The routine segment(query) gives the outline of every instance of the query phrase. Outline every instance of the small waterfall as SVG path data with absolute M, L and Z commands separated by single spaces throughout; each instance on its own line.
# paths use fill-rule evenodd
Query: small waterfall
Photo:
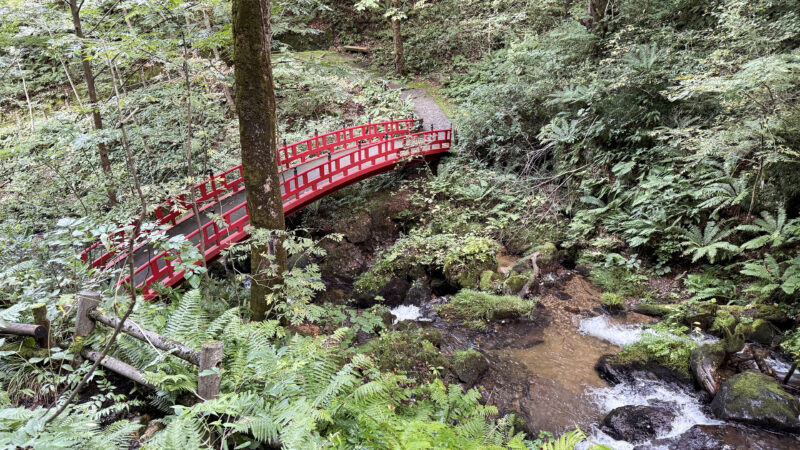
M 677 437 L 695 425 L 706 424 L 712 425 L 724 423 L 710 417 L 705 410 L 700 400 L 695 394 L 675 385 L 656 380 L 638 380 L 633 383 L 622 383 L 612 387 L 591 389 L 588 393 L 588 397 L 595 402 L 603 413 L 607 413 L 618 407 L 629 405 L 665 404 L 673 409 L 675 413 L 675 417 L 668 432 L 655 437 L 659 439 Z M 595 426 L 589 434 L 589 441 L 599 444 L 604 444 L 616 449 L 633 449 L 634 445 L 628 442 L 615 440 Z
M 578 329 L 581 334 L 591 336 L 621 347 L 627 345 L 637 342 L 642 338 L 643 330 L 641 325 L 621 325 L 612 323 L 607 315 L 602 315 L 581 320 Z
M 410 305 L 401 305 L 389 310 L 395 317 L 393 324 L 396 324 L 402 321 L 411 320 L 409 321 L 414 321 L 418 320 L 421 316 L 420 306 Z

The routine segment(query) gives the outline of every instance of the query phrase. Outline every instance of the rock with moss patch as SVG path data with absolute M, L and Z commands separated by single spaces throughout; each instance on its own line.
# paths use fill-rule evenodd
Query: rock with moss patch
M 715 319 L 715 316 L 717 312 L 717 304 L 712 302 L 690 302 L 685 304 L 684 317 L 685 323 L 689 326 L 699 326 L 705 329 L 711 326 Z
M 415 279 L 407 291 L 404 299 L 403 304 L 408 305 L 414 305 L 418 306 L 431 299 L 432 291 L 429 282 L 425 279 Z
M 676 311 L 672 305 L 664 305 L 648 302 L 641 302 L 633 308 L 635 312 L 646 315 L 656 317 L 664 317 Z
M 500 246 L 494 241 L 487 238 L 470 236 L 457 246 L 449 249 L 444 259 L 443 270 L 446 278 L 451 284 L 464 288 L 477 288 L 481 273 L 487 270 L 495 270 L 498 264 L 495 256 Z
M 770 345 L 772 342 L 775 334 L 774 333 L 773 327 L 770 322 L 764 319 L 757 319 L 752 323 L 751 330 L 751 334 L 749 338 L 753 341 L 765 345 Z
M 433 369 L 439 370 L 448 366 L 447 358 L 438 350 L 442 342 L 442 335 L 438 330 L 427 328 L 422 328 L 411 322 L 401 322 L 396 326 L 394 331 L 383 334 L 380 338 L 370 341 L 363 350 L 372 356 L 378 368 L 384 371 L 397 371 L 404 372 L 419 380 L 428 380 L 432 377 Z
M 526 292 L 523 291 L 529 280 L 528 276 L 520 274 L 509 276 L 504 282 L 504 288 L 503 290 L 507 293 L 512 295 L 525 296 Z
M 500 274 L 492 270 L 486 270 L 481 273 L 479 283 L 479 290 L 486 292 L 493 292 L 497 291 L 497 282 L 502 279 Z
M 766 375 L 755 372 L 743 372 L 732 377 L 722 386 L 711 403 L 712 410 L 717 417 L 723 420 L 729 420 L 779 431 L 800 432 L 800 421 L 798 417 L 800 413 L 800 401 L 792 395 L 781 389 L 776 380 Z
M 451 297 L 449 302 L 435 306 L 437 312 L 447 319 L 455 319 L 463 322 L 472 329 L 486 329 L 488 324 L 493 321 L 526 317 L 530 317 L 536 304 L 536 300 L 523 299 L 516 296 L 487 294 L 487 293 L 465 289 Z
M 474 349 L 469 349 L 462 351 L 458 351 L 454 353 L 451 359 L 451 367 L 461 382 L 465 383 L 469 387 L 473 386 L 488 369 L 488 363 L 483 355 Z
M 611 314 L 617 314 L 624 311 L 626 305 L 625 301 L 623 297 L 616 293 L 610 292 L 604 292 L 602 295 L 602 304 L 604 309 Z

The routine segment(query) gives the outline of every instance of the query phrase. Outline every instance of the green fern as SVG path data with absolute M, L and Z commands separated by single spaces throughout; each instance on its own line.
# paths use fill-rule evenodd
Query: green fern
M 719 253 L 736 253 L 740 248 L 724 240 L 733 233 L 734 229 L 729 229 L 723 230 L 715 221 L 708 221 L 702 232 L 699 226 L 693 225 L 687 230 L 683 228 L 682 232 L 685 240 L 681 243 L 686 249 L 683 253 L 684 255 L 691 254 L 693 264 L 705 256 L 713 265 Z
M 775 216 L 765 211 L 761 213 L 761 217 L 754 220 L 753 224 L 747 225 L 741 225 L 736 228 L 737 230 L 751 232 L 760 235 L 740 246 L 745 250 L 761 248 L 767 245 L 772 248 L 777 248 L 796 241 L 798 238 L 797 234 L 798 228 L 797 223 L 797 219 L 787 222 L 785 209 L 781 208 Z
M 757 279 L 746 291 L 758 293 L 763 296 L 767 296 L 779 289 L 787 295 L 792 295 L 796 292 L 800 291 L 800 257 L 795 257 L 794 259 L 780 263 L 770 254 L 766 254 L 763 261 L 757 262 L 751 262 L 745 263 L 741 273 Z

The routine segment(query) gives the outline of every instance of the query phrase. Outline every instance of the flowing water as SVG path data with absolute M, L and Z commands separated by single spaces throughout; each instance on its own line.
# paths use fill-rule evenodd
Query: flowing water
M 634 313 L 618 316 L 609 316 L 602 311 L 599 291 L 583 277 L 571 273 L 551 276 L 557 281 L 543 290 L 533 321 L 497 324 L 488 332 L 474 332 L 436 318 L 429 305 L 423 305 L 423 315 L 433 319 L 433 325 L 443 331 L 445 338 L 444 351 L 448 352 L 473 346 L 483 353 L 490 362 L 490 368 L 480 382 L 480 388 L 486 401 L 497 406 L 502 413 L 511 412 L 521 415 L 534 435 L 539 429 L 558 433 L 579 427 L 587 432 L 595 442 L 607 443 L 614 448 L 633 448 L 630 444 L 616 441 L 599 431 L 597 425 L 606 413 L 619 406 L 648 404 L 656 401 L 673 405 L 677 412 L 671 431 L 660 438 L 678 435 L 696 424 L 716 424 L 706 412 L 699 398 L 679 387 L 655 381 L 640 382 L 611 386 L 599 377 L 593 366 L 602 355 L 618 352 L 621 347 L 639 341 L 646 331 L 643 327 L 651 318 Z M 399 307 L 396 314 L 403 317 L 414 317 L 421 310 Z M 697 340 L 707 339 L 701 335 Z

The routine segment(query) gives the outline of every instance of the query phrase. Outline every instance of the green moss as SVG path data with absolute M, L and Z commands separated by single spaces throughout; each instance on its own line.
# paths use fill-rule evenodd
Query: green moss
M 489 368 L 485 358 L 481 353 L 471 348 L 466 350 L 456 351 L 451 358 L 451 368 L 461 381 L 471 385 Z
M 498 264 L 496 256 L 499 246 L 496 242 L 488 238 L 473 236 L 469 236 L 457 245 L 449 247 L 444 258 L 443 270 L 448 280 L 455 285 L 465 288 L 474 288 L 478 285 L 479 277 L 483 271 L 496 269 Z
M 438 313 L 448 319 L 455 319 L 463 322 L 472 329 L 486 329 L 489 322 L 497 320 L 510 319 L 531 316 L 537 300 L 527 300 L 516 296 L 502 295 L 494 295 L 482 292 L 465 289 L 452 297 L 449 302 L 436 307 Z
M 500 276 L 497 272 L 490 270 L 485 270 L 480 274 L 479 289 L 482 291 L 488 292 L 492 292 L 496 291 L 496 282 L 500 280 Z
M 750 404 L 759 399 L 767 399 L 766 393 L 783 400 L 790 404 L 797 401 L 792 395 L 781 389 L 775 379 L 763 374 L 751 371 L 747 371 L 736 375 L 729 380 L 729 384 L 733 394 L 728 405 L 729 409 L 745 411 L 752 407 Z M 797 417 L 797 412 L 790 409 L 787 404 L 779 401 L 760 401 L 759 406 L 761 415 L 771 415 L 773 416 L 782 415 Z
M 662 366 L 673 371 L 690 380 L 690 361 L 692 352 L 698 344 L 687 338 L 674 336 L 664 332 L 656 333 L 645 333 L 641 341 L 625 347 L 622 351 L 610 359 L 613 364 L 632 365 L 655 365 Z
M 513 275 L 506 279 L 504 283 L 505 290 L 510 294 L 515 295 L 521 291 L 529 280 L 528 276 L 519 274 L 521 275 Z
M 758 343 L 762 344 L 767 345 L 771 344 L 773 337 L 773 330 L 772 326 L 769 321 L 762 319 L 757 319 L 752 323 L 751 328 L 752 330 L 750 335 L 750 339 Z
M 430 380 L 434 375 L 434 371 L 438 371 L 448 366 L 447 358 L 439 352 L 439 347 L 442 342 L 442 335 L 437 329 L 421 328 L 412 323 L 400 323 L 397 330 L 387 333 L 367 344 L 363 350 L 371 355 L 377 366 L 383 371 L 394 371 L 403 372 L 419 380 Z
M 553 265 L 558 264 L 558 251 L 555 245 L 551 242 L 546 242 L 546 243 L 539 245 L 533 247 L 528 253 L 529 255 L 535 253 L 539 253 L 539 256 L 537 258 L 537 264 L 540 266 Z
M 641 302 L 635 307 L 635 311 L 638 313 L 656 317 L 664 317 L 669 315 L 675 312 L 675 307 L 671 305 L 664 305 L 648 302 Z

